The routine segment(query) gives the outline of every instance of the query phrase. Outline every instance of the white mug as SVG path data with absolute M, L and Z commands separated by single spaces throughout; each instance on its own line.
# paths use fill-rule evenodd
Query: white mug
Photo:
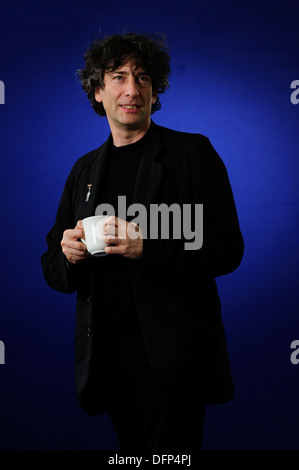
M 85 239 L 81 239 L 82 241 L 87 247 L 88 252 L 92 255 L 99 256 L 105 254 L 105 247 L 108 246 L 103 240 L 108 236 L 103 233 L 104 224 L 109 215 L 100 216 L 94 216 L 88 217 L 82 220 L 85 235 Z

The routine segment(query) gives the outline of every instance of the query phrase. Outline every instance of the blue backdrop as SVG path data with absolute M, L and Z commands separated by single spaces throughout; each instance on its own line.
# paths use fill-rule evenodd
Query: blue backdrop
M 108 416 L 89 418 L 77 405 L 74 382 L 73 343 L 75 312 L 75 296 L 54 292 L 44 282 L 39 258 L 46 249 L 45 237 L 53 222 L 65 180 L 75 160 L 104 141 L 108 135 L 106 120 L 97 116 L 91 108 L 75 76 L 76 70 L 83 66 L 83 54 L 89 43 L 98 35 L 126 31 L 165 32 L 171 49 L 172 64 L 171 87 L 161 99 L 163 109 L 152 116 L 155 122 L 176 129 L 207 135 L 225 163 L 230 176 L 246 248 L 243 262 L 237 271 L 218 280 L 230 356 L 237 393 L 232 403 L 208 408 L 204 441 L 204 449 L 299 449 L 298 420 L 299 364 L 291 362 L 291 342 L 299 339 L 298 302 L 298 191 L 299 105 L 291 103 L 291 82 L 299 78 L 297 13 L 295 0 L 275 1 L 159 0 L 143 3 L 136 0 L 64 0 L 38 1 L 2 0 L 0 24 L 0 79 L 3 83 L 0 109 L 1 155 L 1 300 L 0 339 L 5 346 L 5 364 L 0 364 L 0 449 L 112 449 L 117 441 Z

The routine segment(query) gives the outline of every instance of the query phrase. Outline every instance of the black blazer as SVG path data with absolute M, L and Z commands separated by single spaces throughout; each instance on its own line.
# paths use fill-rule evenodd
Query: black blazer
M 215 277 L 230 273 L 238 267 L 242 259 L 244 246 L 230 184 L 224 164 L 205 136 L 174 131 L 152 123 L 145 137 L 144 148 L 136 181 L 134 200 L 149 208 L 149 204 L 203 204 L 203 246 L 198 250 L 184 250 L 184 239 L 157 240 L 145 239 L 142 259 L 131 263 L 129 272 L 145 346 L 154 371 L 171 386 L 187 397 L 192 396 L 209 403 L 223 403 L 232 399 L 234 390 Z M 60 244 L 64 230 L 75 227 L 78 220 L 95 214 L 98 190 L 105 175 L 105 165 L 112 140 L 111 136 L 101 147 L 81 157 L 74 165 L 66 182 L 57 213 L 55 224 L 47 236 L 48 251 L 42 256 L 43 271 L 47 283 L 56 290 L 67 293 L 77 292 L 76 330 L 75 337 L 75 364 L 76 386 L 79 402 L 88 414 L 95 415 L 109 410 L 109 387 L 111 371 L 105 350 L 105 330 L 98 302 L 101 295 L 105 293 L 105 279 L 96 286 L 94 280 L 101 267 L 102 258 L 92 258 L 74 266 L 69 266 L 62 252 Z M 90 198 L 86 202 L 87 184 L 93 184 Z

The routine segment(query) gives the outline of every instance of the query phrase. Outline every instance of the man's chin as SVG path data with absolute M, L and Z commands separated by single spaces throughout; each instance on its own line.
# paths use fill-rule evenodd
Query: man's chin
M 147 128 L 149 126 L 150 120 L 141 119 L 140 117 L 136 116 L 129 119 L 126 119 L 122 121 L 122 125 L 130 130 L 143 130 Z

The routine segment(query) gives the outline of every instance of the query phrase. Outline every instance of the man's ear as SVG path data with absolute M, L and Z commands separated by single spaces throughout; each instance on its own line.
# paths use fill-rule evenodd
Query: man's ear
M 102 88 L 98 88 L 96 89 L 95 90 L 95 100 L 100 103 L 102 102 L 101 89 Z
M 153 92 L 152 97 L 152 104 L 154 104 L 156 102 L 158 94 L 158 92 Z

